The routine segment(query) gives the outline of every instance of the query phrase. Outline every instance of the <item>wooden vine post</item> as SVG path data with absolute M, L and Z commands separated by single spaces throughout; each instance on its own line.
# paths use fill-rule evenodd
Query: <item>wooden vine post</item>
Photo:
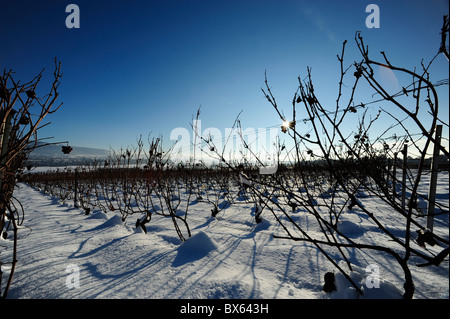
M 432 233 L 434 220 L 435 202 L 436 198 L 437 178 L 439 166 L 439 148 L 441 140 L 442 130 L 442 125 L 437 125 L 436 127 L 434 148 L 432 161 L 431 166 L 431 173 L 429 191 L 428 199 L 427 216 L 427 227 Z

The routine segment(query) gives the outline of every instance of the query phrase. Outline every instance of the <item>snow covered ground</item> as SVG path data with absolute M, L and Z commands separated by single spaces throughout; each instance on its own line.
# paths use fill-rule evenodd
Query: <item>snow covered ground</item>
M 358 297 L 349 283 L 315 247 L 308 243 L 272 238 L 273 234 L 286 235 L 269 211 L 262 211 L 263 222 L 255 224 L 254 204 L 242 202 L 221 211 L 215 218 L 211 217 L 211 205 L 201 202 L 193 202 L 189 210 L 188 220 L 193 236 L 183 243 L 179 240 L 170 218 L 155 216 L 147 226 L 147 235 L 133 224 L 136 220 L 132 218 L 124 224 L 116 212 L 105 213 L 97 210 L 88 216 L 70 203 L 66 204 L 24 184 L 20 184 L 15 195 L 24 207 L 25 221 L 19 232 L 17 268 L 8 298 L 90 298 L 221 299 L 231 298 L 236 299 L 290 299 L 297 298 L 312 299 L 353 298 Z M 361 285 L 365 298 L 400 298 L 403 292 L 403 273 L 391 257 L 378 253 L 350 252 L 351 261 L 355 266 L 351 277 Z M 419 268 L 411 265 L 416 287 L 415 298 L 424 299 L 449 298 L 449 265 L 447 257 L 440 267 Z M 379 236 L 375 225 L 359 214 L 344 216 L 341 226 L 353 239 L 386 240 Z M 368 286 L 366 268 L 369 264 L 379 267 L 380 288 Z M 322 291 L 326 272 L 335 272 L 338 291 L 329 294 Z M 448 173 L 441 173 L 439 180 L 438 197 L 449 202 Z M 448 239 L 449 220 L 448 214 L 435 219 L 435 230 Z M 291 216 L 304 227 L 308 228 L 308 217 L 299 210 Z M 376 200 L 364 202 L 373 210 L 378 209 Z M 2 239 L 0 245 L 9 246 L 11 241 Z M 393 229 L 402 225 L 395 225 L 395 216 L 391 216 Z M 3 264 L 2 271 L 8 271 L 7 266 Z M 12 251 L 7 249 L 3 258 Z

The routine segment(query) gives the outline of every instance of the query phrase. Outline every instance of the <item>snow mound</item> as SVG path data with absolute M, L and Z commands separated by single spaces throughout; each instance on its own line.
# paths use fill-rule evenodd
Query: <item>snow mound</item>
M 103 224 L 104 227 L 111 227 L 123 224 L 122 219 L 119 215 L 115 215 L 112 217 L 104 223 Z
M 88 232 L 101 230 L 107 228 L 109 228 L 120 225 L 123 225 L 122 218 L 118 215 L 114 215 L 114 216 L 107 220 L 103 223 L 91 229 L 87 230 Z
M 353 238 L 363 235 L 364 231 L 359 225 L 349 220 L 341 220 L 340 222 L 339 220 L 337 227 L 338 231 L 342 233 L 348 237 Z
M 206 256 L 210 253 L 214 251 L 218 251 L 219 247 L 217 243 L 204 232 L 200 230 L 200 232 L 187 240 L 180 245 L 177 250 L 178 252 L 176 257 L 173 262 L 172 266 L 177 267 L 187 263 L 196 261 Z
M 254 230 L 255 233 L 260 231 L 264 231 L 269 229 L 271 225 L 271 223 L 267 220 L 263 218 L 262 218 L 261 222 L 257 224 Z
M 108 217 L 106 213 L 102 211 L 93 211 L 95 212 L 91 214 L 88 218 L 89 219 L 94 219 L 107 220 L 108 218 Z

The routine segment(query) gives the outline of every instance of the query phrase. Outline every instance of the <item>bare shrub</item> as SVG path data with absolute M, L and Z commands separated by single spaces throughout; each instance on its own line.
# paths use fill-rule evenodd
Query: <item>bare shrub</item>
M 30 81 L 22 84 L 14 79 L 14 72 L 5 70 L 0 77 L 0 202 L 0 230 L 3 237 L 12 241 L 12 256 L 10 261 L 1 260 L 0 264 L 11 264 L 11 268 L 5 285 L 3 285 L 3 273 L 0 269 L 0 286 L 3 292 L 1 296 L 6 299 L 13 277 L 17 260 L 17 236 L 18 228 L 23 222 L 23 211 L 21 205 L 14 199 L 13 194 L 17 178 L 23 170 L 23 165 L 29 153 L 37 146 L 38 140 L 37 134 L 38 130 L 47 125 L 42 123 L 43 119 L 49 114 L 54 113 L 62 104 L 54 106 L 59 95 L 58 91 L 61 75 L 61 64 L 55 60 L 55 69 L 53 75 L 54 79 L 47 95 L 40 95 L 38 86 L 43 76 L 44 69 L 34 78 Z M 0 254 L 1 258 L 5 254 Z

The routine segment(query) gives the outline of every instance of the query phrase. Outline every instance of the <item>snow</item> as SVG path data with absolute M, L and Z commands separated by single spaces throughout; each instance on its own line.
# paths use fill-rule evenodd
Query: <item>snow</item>
M 187 263 L 191 263 L 202 258 L 203 258 L 212 252 L 219 250 L 219 246 L 215 242 L 209 235 L 202 231 L 200 231 L 195 235 L 184 242 L 177 248 L 177 255 L 174 260 L 172 264 L 173 267 L 178 267 L 183 265 Z
M 353 270 L 350 274 L 351 279 L 362 289 L 364 294 L 363 299 L 401 299 L 403 294 L 401 290 L 390 282 L 386 281 L 381 278 L 377 278 L 371 281 L 372 277 L 367 277 L 373 272 L 367 272 L 366 269 L 353 265 L 352 268 Z M 337 290 L 331 293 L 331 296 L 336 299 L 355 299 L 359 297 L 356 290 L 343 274 L 339 272 L 335 274 L 335 279 Z M 340 268 L 345 268 L 345 263 L 341 261 L 340 264 Z M 369 279 L 369 283 L 365 282 Z
M 89 216 L 69 202 L 64 203 L 24 184 L 20 184 L 14 195 L 24 206 L 25 220 L 19 231 L 18 263 L 8 298 L 107 298 L 202 299 L 206 298 L 221 299 L 295 299 L 400 298 L 403 293 L 403 272 L 389 256 L 375 252 L 349 251 L 352 268 L 350 276 L 365 294 L 361 297 L 344 276 L 312 244 L 274 238 L 273 235 L 287 235 L 268 209 L 263 211 L 261 223 L 255 223 L 255 203 L 239 201 L 221 210 L 215 218 L 211 216 L 211 204 L 201 201 L 192 202 L 187 217 L 193 235 L 183 243 L 178 238 L 171 219 L 156 215 L 146 224 L 147 234 L 135 226 L 136 218 L 129 217 L 124 223 L 118 211 L 101 212 L 95 209 Z M 439 267 L 411 267 L 416 288 L 415 298 L 423 299 L 449 298 L 449 271 L 448 256 Z M 353 240 L 386 241 L 372 221 L 356 209 L 340 217 L 337 228 Z M 374 198 L 359 198 L 367 208 L 380 214 L 386 214 L 387 225 L 393 233 L 402 234 L 402 225 L 396 223 L 395 215 L 383 210 Z M 310 232 L 319 232 L 312 227 L 311 218 L 300 207 L 291 214 L 293 220 Z M 448 214 L 436 217 L 434 231 L 448 239 Z M 334 272 L 337 290 L 331 293 L 322 292 L 326 272 Z M 448 172 L 440 180 L 438 194 L 448 202 Z M 370 288 L 367 283 L 370 265 L 378 267 L 377 287 Z M 11 256 L 11 239 L 0 239 L 0 245 L 5 247 L 3 259 Z M 340 259 L 339 265 L 348 270 L 346 263 Z M 6 273 L 10 270 L 6 264 L 1 269 Z M 429 247 L 433 252 L 438 252 L 440 247 Z M 78 280 L 79 285 L 71 285 L 72 280 Z

